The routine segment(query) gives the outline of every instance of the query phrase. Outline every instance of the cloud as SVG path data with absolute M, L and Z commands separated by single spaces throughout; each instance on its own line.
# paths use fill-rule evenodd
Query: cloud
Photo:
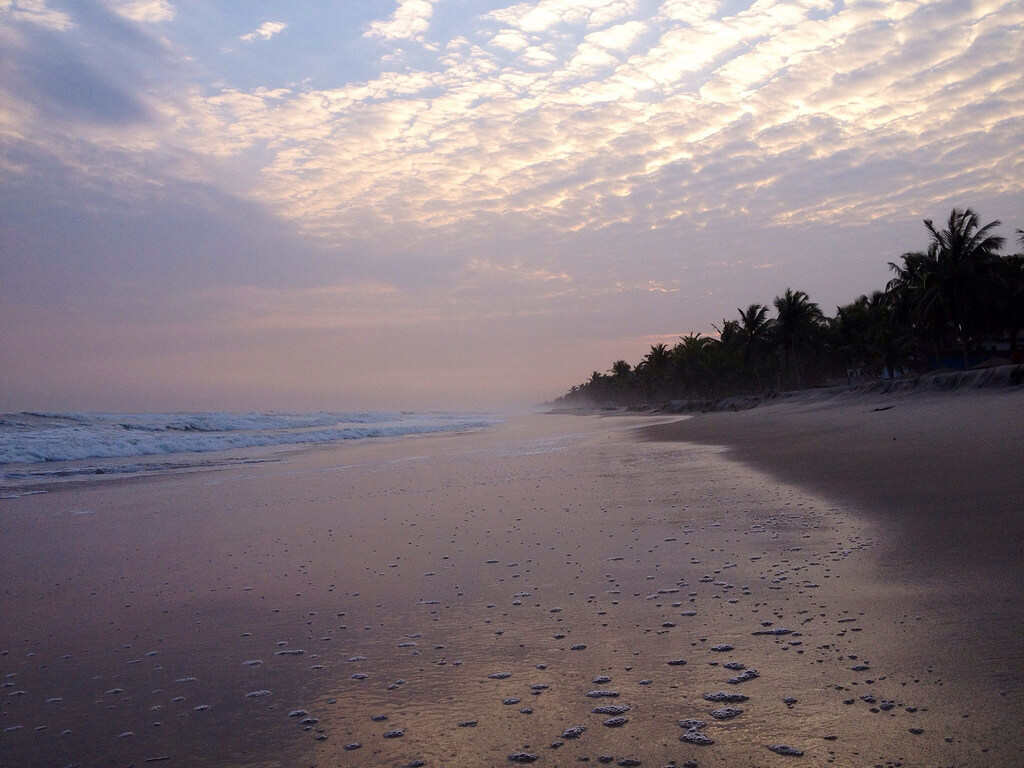
M 507 29 L 503 29 L 490 40 L 490 45 L 496 46 L 511 51 L 520 51 L 529 47 L 529 41 L 528 37 L 518 30 Z
M 139 22 L 164 22 L 174 20 L 176 12 L 174 6 L 167 0 L 114 0 L 110 4 L 111 9 L 116 13 L 126 18 Z
M 387 21 L 373 21 L 363 37 L 376 37 L 386 41 L 410 40 L 423 42 L 425 33 L 429 30 L 431 17 L 433 13 L 433 5 L 436 0 L 398 0 L 398 6 Z
M 89 87 L 60 89 L 58 72 L 50 76 L 49 99 L 59 95 L 65 108 L 89 117 L 89 103 L 102 105 L 102 114 L 131 117 L 132 96 L 142 112 L 160 119 L 107 138 L 92 133 L 61 145 L 58 126 L 43 128 L 64 157 L 73 145 L 83 153 L 67 162 L 99 170 L 149 162 L 175 177 L 204 181 L 265 206 L 326 243 L 341 244 L 374 232 L 389 246 L 483 236 L 496 221 L 509 222 L 510 231 L 565 236 L 629 226 L 652 231 L 752 216 L 764 221 L 799 223 L 841 221 L 851 216 L 895 217 L 919 210 L 940 194 L 1009 188 L 1020 173 L 1012 162 L 1024 112 L 1024 70 L 1017 32 L 1024 19 L 1019 2 L 991 0 L 983 7 L 891 5 L 862 2 L 762 2 L 733 13 L 699 0 L 660 3 L 658 8 L 635 2 L 545 0 L 508 5 L 474 18 L 438 21 L 439 52 L 423 51 L 367 79 L 257 87 L 184 85 L 172 93 L 111 90 L 102 98 L 74 102 L 78 90 L 103 96 L 103 81 L 124 89 L 120 80 L 74 81 Z M 366 35 L 396 54 L 404 41 L 426 36 L 437 1 L 404 0 L 386 20 L 371 22 Z M 25 137 L 34 118 L 15 109 L 21 100 L 0 116 Z M 251 35 L 267 39 L 284 25 L 270 21 Z
M 254 31 L 241 35 L 240 39 L 247 42 L 259 40 L 269 40 L 287 28 L 287 23 L 278 21 L 269 21 L 263 23 Z
M 637 21 L 632 21 L 610 27 L 588 34 L 585 39 L 586 42 L 605 49 L 619 51 L 624 51 L 630 48 L 638 38 L 647 29 L 644 23 Z
M 318 377 L 329 397 L 361 391 L 374 403 L 411 368 L 393 349 L 413 350 L 438 391 L 461 382 L 555 376 L 570 357 L 582 372 L 643 349 L 653 330 L 670 339 L 752 301 L 766 302 L 791 283 L 827 306 L 885 283 L 885 261 L 921 245 L 920 218 L 969 205 L 1009 222 L 1023 208 L 1024 5 L 1017 0 L 905 2 L 798 0 L 725 3 L 718 0 L 447 0 L 324 4 L 276 39 L 285 22 L 268 22 L 244 38 L 276 41 L 250 56 L 220 56 L 216 47 L 249 27 L 204 3 L 178 14 L 170 2 L 131 0 L 0 0 L 0 240 L 6 370 L 17 372 L 22 400 L 38 402 L 38 382 L 64 381 L 90 370 L 98 393 L 123 372 L 120 395 L 158 391 L 182 371 L 192 371 L 193 392 L 224 375 L 226 398 L 273 370 L 283 391 Z M 457 367 L 473 356 L 485 361 L 477 371 Z
M 0 0 L 0 24 L 6 18 L 10 21 L 30 24 L 54 31 L 64 31 L 70 29 L 74 26 L 70 16 L 66 13 L 48 7 L 46 0 Z
M 587 28 L 595 28 L 609 24 L 636 12 L 638 4 L 637 0 L 540 0 L 540 2 L 523 2 L 492 11 L 484 18 L 493 19 L 533 34 L 548 32 L 562 25 L 581 25 Z
M 39 14 L 47 9 L 40 3 L 31 4 L 38 13 L 27 19 L 9 15 L 14 22 L 7 26 L 0 22 L 0 43 L 8 55 L 0 59 L 0 141 L 16 141 L 52 154 L 75 168 L 83 170 L 94 165 L 102 174 L 113 168 L 98 160 L 96 145 L 120 145 L 129 152 L 140 148 L 138 131 L 155 119 L 157 113 L 152 109 L 159 82 L 176 65 L 168 60 L 166 42 L 101 3 L 85 3 L 73 6 L 74 14 L 55 23 L 38 23 Z M 156 136 L 149 136 L 141 143 L 153 146 Z M 134 162 L 145 162 L 145 155 L 136 155 Z

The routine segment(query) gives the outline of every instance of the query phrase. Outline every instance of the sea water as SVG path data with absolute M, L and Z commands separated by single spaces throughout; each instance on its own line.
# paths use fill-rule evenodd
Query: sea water
M 351 440 L 398 437 L 439 432 L 485 429 L 503 421 L 492 414 L 437 411 L 425 412 L 351 412 L 321 411 L 313 413 L 291 412 L 116 413 L 30 412 L 0 415 L 0 490 L 22 489 L 96 475 L 115 475 L 197 468 L 250 461 L 276 447 L 296 447 L 331 444 Z

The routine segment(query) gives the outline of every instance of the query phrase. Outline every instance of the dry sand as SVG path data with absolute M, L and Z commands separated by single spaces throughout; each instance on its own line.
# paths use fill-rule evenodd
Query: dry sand
M 633 417 L 525 416 L 483 433 L 352 444 L 285 456 L 279 463 L 117 482 L 96 482 L 35 496 L 0 500 L 0 766 L 505 766 L 516 752 L 537 756 L 537 765 L 1022 765 L 1021 656 L 1008 631 L 1019 618 L 1019 561 L 1005 562 L 1012 540 L 999 548 L 1002 570 L 983 557 L 952 558 L 951 582 L 940 569 L 917 568 L 914 532 L 875 497 L 855 494 L 838 479 L 781 476 L 777 452 L 755 469 L 759 448 L 745 447 L 741 436 L 761 431 L 763 444 L 815 424 L 837 436 L 808 454 L 803 473 L 858 437 L 837 415 L 867 405 L 871 417 L 904 424 L 898 438 L 924 445 L 936 432 L 898 402 L 898 408 L 874 413 L 872 404 L 700 416 L 655 435 L 736 446 L 638 440 Z M 1004 488 L 991 489 L 992 479 L 966 474 L 965 490 L 986 498 L 1017 494 L 1021 473 L 1003 475 Z M 628 707 L 623 725 L 591 710 L 608 704 Z M 891 461 L 882 464 L 892 492 L 908 475 Z M 707 701 L 703 694 L 732 692 L 749 698 L 734 704 Z M 997 461 L 1020 462 L 1019 453 L 1003 445 L 991 455 Z M 711 711 L 731 706 L 743 713 L 721 721 Z M 804 757 L 777 754 L 769 746 L 788 745 Z M 758 677 L 729 684 L 744 666 Z M 677 722 L 695 718 L 707 725 L 689 731 Z M 710 745 L 680 742 L 704 733 Z M 980 398 L 964 407 L 989 413 Z

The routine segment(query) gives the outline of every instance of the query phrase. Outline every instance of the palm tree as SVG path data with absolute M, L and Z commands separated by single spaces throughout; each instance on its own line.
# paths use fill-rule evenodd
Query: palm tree
M 799 349 L 808 345 L 821 328 L 824 316 L 817 304 L 810 301 L 808 295 L 802 291 L 795 291 L 787 288 L 783 296 L 775 298 L 774 303 L 777 313 L 774 326 L 774 335 L 785 356 L 787 369 L 792 365 L 797 388 L 803 388 L 799 355 Z
M 1010 332 L 1010 356 L 1012 361 L 1018 362 L 1020 358 L 1018 347 L 1018 337 L 1024 325 L 1024 253 L 1003 257 L 996 266 L 999 279 L 995 305 L 997 316 L 1000 322 L 1000 330 Z M 1022 245 L 1024 245 L 1024 235 L 1022 235 Z
M 676 344 L 672 351 L 672 357 L 675 378 L 679 381 L 688 393 L 698 393 L 702 383 L 709 382 L 711 374 L 708 357 L 709 347 L 713 344 L 714 340 L 699 333 L 692 333 L 680 338 L 680 342 Z
M 616 395 L 620 402 L 628 404 L 631 399 L 631 391 L 633 388 L 633 370 L 631 366 L 627 361 L 620 359 L 613 363 L 610 369 L 611 377 L 610 383 Z
M 760 304 L 750 304 L 746 311 L 736 308 L 740 316 L 738 334 L 743 347 L 743 357 L 745 364 L 753 370 L 757 384 L 757 390 L 762 389 L 761 376 L 761 361 L 764 350 L 768 348 L 771 329 L 771 322 L 767 319 L 768 307 Z
M 649 396 L 657 395 L 663 390 L 669 374 L 671 362 L 671 355 L 667 346 L 663 343 L 652 345 L 649 352 L 638 365 L 636 369 L 644 385 L 646 391 Z
M 627 379 L 632 370 L 631 366 L 627 361 L 620 359 L 613 364 L 610 370 L 614 378 L 621 380 Z
M 994 284 L 992 272 L 1005 239 L 990 233 L 1000 222 L 994 221 L 982 227 L 977 214 L 971 209 L 961 210 L 953 208 L 944 230 L 938 230 L 930 219 L 923 222 L 932 239 L 927 252 L 903 254 L 903 267 L 893 264 L 889 265 L 895 276 L 886 289 L 896 294 L 899 300 L 907 303 L 917 323 L 948 329 L 961 347 L 964 367 L 968 366 L 968 348 L 972 333 L 980 324 L 980 315 Z
M 855 367 L 868 366 L 875 375 L 882 369 L 887 369 L 891 375 L 904 366 L 911 354 L 911 339 L 908 326 L 894 310 L 894 299 L 892 294 L 875 290 L 870 296 L 863 295 L 850 304 L 837 308 L 836 316 L 831 322 L 834 344 L 834 352 L 846 363 Z

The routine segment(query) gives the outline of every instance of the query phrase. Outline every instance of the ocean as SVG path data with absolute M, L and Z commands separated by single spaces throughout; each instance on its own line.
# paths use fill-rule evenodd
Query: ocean
M 118 413 L 30 412 L 0 415 L 0 493 L 7 495 L 43 490 L 50 484 L 103 476 L 174 471 L 262 461 L 276 448 L 313 446 L 377 438 L 393 438 L 430 433 L 486 429 L 504 421 L 494 414 L 433 411 L 348 412 L 322 411 L 313 413 L 288 412 Z

